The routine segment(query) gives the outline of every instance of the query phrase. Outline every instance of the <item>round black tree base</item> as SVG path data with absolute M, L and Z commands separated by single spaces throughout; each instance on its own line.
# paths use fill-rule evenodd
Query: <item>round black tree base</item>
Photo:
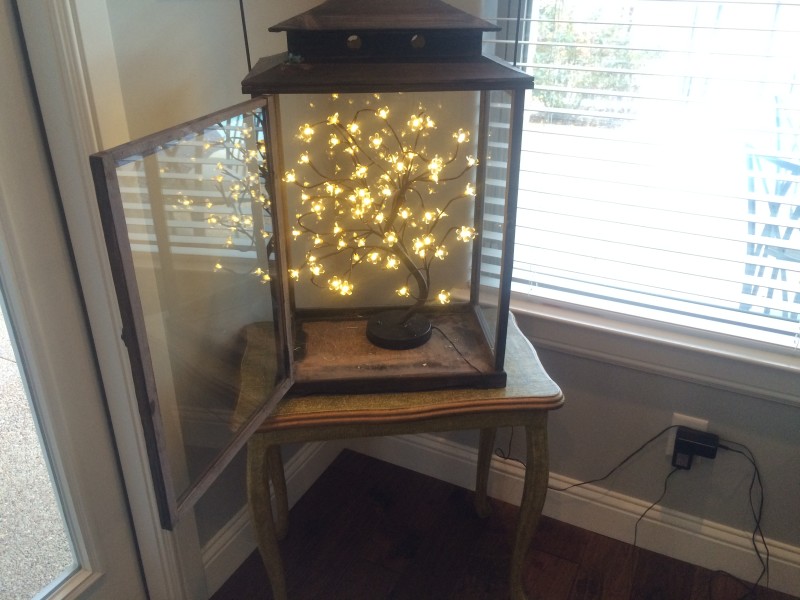
M 388 349 L 403 350 L 416 348 L 426 343 L 431 338 L 432 330 L 430 321 L 425 317 L 419 314 L 413 314 L 410 318 L 404 319 L 407 313 L 404 309 L 395 311 L 388 311 L 376 314 L 369 318 L 366 331 L 368 340 L 377 346 Z

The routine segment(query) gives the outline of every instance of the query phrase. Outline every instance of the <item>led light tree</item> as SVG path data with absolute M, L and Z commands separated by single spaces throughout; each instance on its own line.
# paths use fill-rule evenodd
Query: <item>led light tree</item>
M 264 224 L 271 223 L 271 212 L 270 201 L 265 192 L 267 178 L 266 143 L 258 133 L 263 129 L 263 115 L 254 112 L 251 119 L 220 123 L 213 130 L 217 135 L 216 139 L 206 142 L 203 148 L 208 157 L 218 159 L 212 180 L 216 195 L 205 198 L 206 221 L 211 228 L 227 231 L 224 249 L 245 252 L 255 251 L 258 263 L 249 272 L 263 283 L 268 283 L 270 279 L 267 258 L 271 252 L 272 237 Z M 230 270 L 223 258 L 214 264 L 214 271 Z M 189 209 L 193 209 L 191 200 L 181 200 L 180 204 Z
M 263 135 L 263 113 L 256 111 L 208 126 L 204 131 L 201 139 L 192 138 L 186 143 L 177 142 L 162 149 L 166 160 L 159 163 L 159 172 L 167 177 L 171 185 L 162 187 L 164 198 L 169 201 L 176 235 L 190 227 L 199 238 L 219 239 L 223 254 L 214 261 L 213 270 L 217 272 L 241 273 L 241 264 L 247 264 L 250 274 L 266 285 L 270 280 L 268 260 L 274 242 L 271 233 L 271 204 L 266 192 L 269 175 L 266 157 L 267 148 Z M 238 253 L 256 255 L 256 262 L 235 260 Z M 208 228 L 197 226 L 196 222 L 202 217 Z
M 305 240 L 309 248 L 300 263 L 290 270 L 290 276 L 297 281 L 305 273 L 313 284 L 345 297 L 359 293 L 352 277 L 353 270 L 368 266 L 398 273 L 395 294 L 415 301 L 404 309 L 384 312 L 370 319 L 367 326 L 367 336 L 376 345 L 398 349 L 418 347 L 429 339 L 432 325 L 419 311 L 431 299 L 433 264 L 448 259 L 448 244 L 472 241 L 477 234 L 473 226 L 453 222 L 449 214 L 459 202 L 472 201 L 476 192 L 471 176 L 478 160 L 467 152 L 470 133 L 463 129 L 445 133 L 440 132 L 432 115 L 421 105 L 412 114 L 396 119 L 387 106 L 360 108 L 347 118 L 336 111 L 319 122 L 300 125 L 298 136 L 309 148 L 298 157 L 299 166 L 286 172 L 283 181 L 299 187 L 301 201 L 292 232 L 294 240 Z M 436 300 L 444 305 L 450 301 L 450 290 L 441 289 L 436 292 Z

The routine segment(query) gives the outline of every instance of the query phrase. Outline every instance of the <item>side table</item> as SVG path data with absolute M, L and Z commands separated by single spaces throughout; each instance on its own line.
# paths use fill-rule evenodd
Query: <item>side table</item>
M 280 451 L 280 444 L 366 437 L 476 429 L 480 431 L 475 497 L 475 509 L 482 516 L 488 516 L 490 508 L 487 498 L 488 476 L 497 427 L 521 426 L 525 428 L 526 450 L 526 473 L 510 568 L 511 600 L 526 600 L 521 578 L 523 561 L 539 519 L 546 495 L 548 478 L 547 414 L 563 405 L 562 391 L 547 375 L 534 349 L 511 318 L 509 325 L 505 364 L 508 379 L 506 388 L 494 389 L 461 388 L 419 392 L 344 395 L 314 395 L 284 398 L 248 442 L 248 499 L 261 553 L 271 584 L 275 600 L 287 600 L 287 590 L 278 543 L 288 532 L 288 502 L 285 477 Z M 257 365 L 269 348 L 267 328 L 256 323 L 246 328 L 247 344 L 242 364 L 242 384 L 237 411 L 248 412 L 248 404 L 263 396 L 259 377 L 248 377 L 248 365 Z M 275 511 L 270 500 L 270 483 L 277 499 Z

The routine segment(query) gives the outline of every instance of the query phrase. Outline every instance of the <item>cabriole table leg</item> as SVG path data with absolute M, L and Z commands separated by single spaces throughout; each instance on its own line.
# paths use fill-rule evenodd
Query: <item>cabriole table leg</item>
M 247 475 L 248 501 L 257 537 L 260 552 L 272 587 L 274 600 L 287 600 L 287 592 L 282 560 L 280 554 L 270 495 L 269 474 L 268 465 L 271 449 L 265 436 L 256 434 L 249 440 L 247 455 L 248 460 Z
M 274 517 L 276 538 L 282 541 L 286 536 L 288 532 L 288 498 L 284 467 L 280 451 L 280 446 L 276 445 L 270 445 L 267 449 L 267 468 L 269 480 L 275 495 L 275 513 Z
M 489 471 L 496 433 L 496 428 L 486 428 L 480 430 L 480 437 L 477 468 L 475 494 L 474 501 L 477 514 L 483 518 L 488 517 L 491 511 L 487 496 Z
M 524 560 L 540 517 L 546 495 L 549 475 L 547 433 L 547 414 L 543 412 L 535 417 L 525 428 L 526 436 L 526 469 L 523 494 L 519 512 L 519 518 L 515 542 L 511 561 L 510 586 L 512 600 L 527 600 L 523 585 L 523 570 Z

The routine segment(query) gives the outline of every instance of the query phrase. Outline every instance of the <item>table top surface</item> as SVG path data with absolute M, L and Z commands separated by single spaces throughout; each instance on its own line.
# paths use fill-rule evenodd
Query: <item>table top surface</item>
M 506 388 L 452 388 L 428 391 L 364 394 L 321 394 L 302 396 L 288 396 L 280 401 L 261 427 L 260 431 L 295 427 L 360 422 L 394 422 L 486 413 L 557 410 L 563 403 L 563 394 L 557 384 L 548 376 L 533 347 L 511 317 L 506 350 L 505 367 L 508 377 Z M 248 376 L 248 365 L 260 365 L 259 356 L 265 356 L 270 344 L 269 329 L 265 324 L 254 324 L 247 328 L 247 345 L 242 370 L 242 385 L 233 425 L 253 412 L 255 404 L 262 402 L 267 392 L 262 376 Z

